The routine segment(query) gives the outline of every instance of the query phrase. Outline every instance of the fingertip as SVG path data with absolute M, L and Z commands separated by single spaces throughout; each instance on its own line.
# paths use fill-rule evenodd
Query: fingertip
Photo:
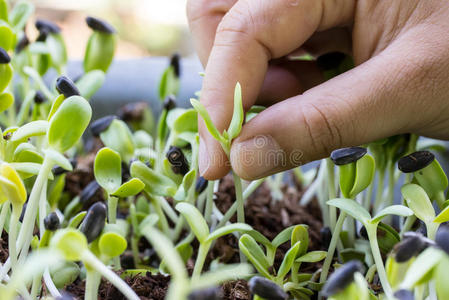
M 198 162 L 200 175 L 208 180 L 216 180 L 220 179 L 226 175 L 230 170 L 230 165 L 226 155 L 218 142 L 212 139 L 208 138 L 204 138 L 200 137 L 199 156 Z

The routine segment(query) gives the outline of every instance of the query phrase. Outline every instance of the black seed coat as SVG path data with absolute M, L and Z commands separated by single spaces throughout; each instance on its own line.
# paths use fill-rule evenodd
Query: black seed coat
M 164 101 L 163 105 L 163 109 L 167 110 L 168 111 L 176 107 L 176 100 L 174 96 L 173 95 L 169 95 Z
M 55 166 L 54 168 L 53 166 L 52 172 L 54 176 L 57 176 L 68 172 L 68 171 L 59 166 Z M 75 169 L 77 165 L 77 160 L 74 158 L 72 158 L 69 160 L 71 164 L 73 169 Z
M 106 131 L 114 119 L 118 118 L 117 117 L 113 115 L 109 115 L 96 120 L 90 126 L 90 128 L 92 135 L 98 137 L 102 132 Z
M 167 159 L 171 163 L 173 172 L 177 174 L 180 174 L 185 175 L 189 170 L 189 166 L 187 161 L 183 153 L 180 148 L 171 145 L 166 155 Z
M 449 229 L 448 227 L 443 225 L 443 226 L 440 227 L 436 235 L 435 241 L 438 246 L 449 255 Z
M 395 297 L 399 300 L 413 300 L 415 299 L 414 295 L 411 291 L 403 289 L 402 289 L 400 290 L 399 290 L 394 293 L 394 297 Z
M 172 55 L 170 61 L 170 65 L 172 66 L 176 77 L 179 78 L 180 76 L 180 71 L 181 73 L 180 66 L 180 55 L 177 53 L 176 53 Z
M 404 237 L 402 241 L 398 243 L 394 246 L 395 253 L 395 257 L 396 261 L 400 263 L 405 262 L 412 258 L 412 257 L 416 256 L 420 253 L 428 246 L 422 235 L 413 233 L 413 234 L 404 235 Z
M 8 54 L 4 49 L 0 47 L 0 64 L 6 64 L 10 63 L 11 60 L 9 55 Z
M 44 225 L 46 230 L 53 231 L 59 229 L 60 225 L 60 221 L 56 213 L 54 212 L 52 212 L 44 218 Z
M 16 46 L 15 51 L 17 53 L 19 53 L 28 46 L 30 42 L 27 36 L 24 34 L 20 40 L 18 42 Z
M 94 241 L 101 233 L 105 225 L 106 217 L 107 213 L 107 209 L 105 204 L 101 202 L 97 202 L 91 206 L 88 211 L 83 221 L 80 226 L 80 231 L 86 236 L 88 243 Z
M 208 182 L 204 177 L 200 176 L 201 177 L 198 177 L 195 188 L 197 194 L 201 194 L 206 188 L 208 184 Z
M 361 158 L 367 153 L 367 149 L 362 147 L 349 147 L 347 148 L 343 148 L 335 150 L 332 152 L 330 157 L 333 162 L 337 165 L 342 165 L 349 164 L 353 162 L 355 162 Z
M 100 188 L 99 184 L 94 180 L 93 180 L 81 191 L 79 200 L 80 202 L 83 206 L 84 207 L 88 206 L 89 203 L 91 198 L 93 198 L 97 192 Z
M 402 172 L 407 173 L 415 172 L 420 170 L 424 168 L 430 164 L 434 161 L 435 157 L 431 152 L 427 151 L 418 151 L 403 157 L 399 159 L 398 163 L 398 167 Z
M 332 52 L 321 55 L 317 58 L 316 62 L 319 68 L 320 68 L 325 71 L 331 70 L 336 68 L 340 66 L 340 65 L 344 60 L 346 56 L 344 53 L 338 52 Z
M 41 104 L 45 102 L 47 100 L 44 94 L 40 91 L 36 91 L 34 98 L 34 102 L 37 104 Z
M 45 31 L 48 33 L 60 33 L 61 30 L 59 26 L 52 22 L 47 20 L 38 19 L 35 23 L 35 27 L 41 32 L 41 31 Z
M 109 34 L 112 34 L 116 32 L 115 28 L 111 25 L 105 21 L 98 18 L 88 16 L 86 19 L 86 23 L 92 30 L 101 32 Z
M 361 272 L 363 267 L 360 261 L 353 260 L 348 262 L 339 268 L 334 271 L 325 284 L 323 288 L 322 292 L 324 296 L 329 297 L 343 290 L 353 281 L 354 277 L 354 273 Z
M 57 79 L 56 84 L 56 88 L 59 93 L 64 95 L 67 98 L 71 96 L 77 95 L 81 95 L 78 89 L 72 80 L 65 76 L 61 76 Z
M 269 280 L 263 277 L 258 276 L 254 276 L 249 280 L 248 285 L 251 293 L 259 296 L 266 299 L 277 300 L 284 300 L 288 299 L 288 296 L 283 290 L 280 286 Z
M 320 235 L 323 249 L 328 249 L 329 247 L 332 236 L 332 233 L 329 227 L 323 227 L 320 231 Z

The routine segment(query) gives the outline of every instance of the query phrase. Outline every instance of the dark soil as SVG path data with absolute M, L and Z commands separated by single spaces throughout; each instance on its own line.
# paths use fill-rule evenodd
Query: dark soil
M 0 238 L 0 262 L 5 262 L 7 259 L 9 255 L 8 246 L 8 235 L 4 230 Z

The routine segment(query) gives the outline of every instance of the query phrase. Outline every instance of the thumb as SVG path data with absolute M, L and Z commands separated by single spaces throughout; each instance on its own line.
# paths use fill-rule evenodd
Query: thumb
M 245 179 L 261 178 L 329 155 L 331 151 L 338 148 L 359 145 L 385 137 L 408 132 L 412 130 L 411 126 L 426 118 L 422 103 L 427 100 L 422 88 L 411 89 L 410 87 L 420 87 L 423 80 L 422 70 L 409 62 L 414 60 L 409 57 L 407 62 L 395 53 L 404 53 L 391 47 L 380 54 L 357 67 L 314 88 L 301 95 L 286 100 L 268 108 L 244 125 L 241 134 L 233 143 L 230 157 L 233 170 Z M 414 123 L 409 122 L 413 115 Z M 426 62 L 419 63 L 422 67 Z

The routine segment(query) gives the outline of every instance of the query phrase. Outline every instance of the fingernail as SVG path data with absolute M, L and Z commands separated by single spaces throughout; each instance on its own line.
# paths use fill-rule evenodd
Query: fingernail
M 198 160 L 200 175 L 202 176 L 206 173 L 210 166 L 210 163 L 209 154 L 207 150 L 207 146 L 205 142 L 202 138 L 200 138 L 199 149 L 199 160 Z
M 232 148 L 231 153 L 231 160 L 233 168 L 240 176 L 247 179 L 252 178 L 258 178 L 263 177 L 274 172 L 274 171 L 282 169 L 282 167 L 286 165 L 286 157 L 285 153 L 276 141 L 270 136 L 260 135 L 248 140 L 235 143 Z

